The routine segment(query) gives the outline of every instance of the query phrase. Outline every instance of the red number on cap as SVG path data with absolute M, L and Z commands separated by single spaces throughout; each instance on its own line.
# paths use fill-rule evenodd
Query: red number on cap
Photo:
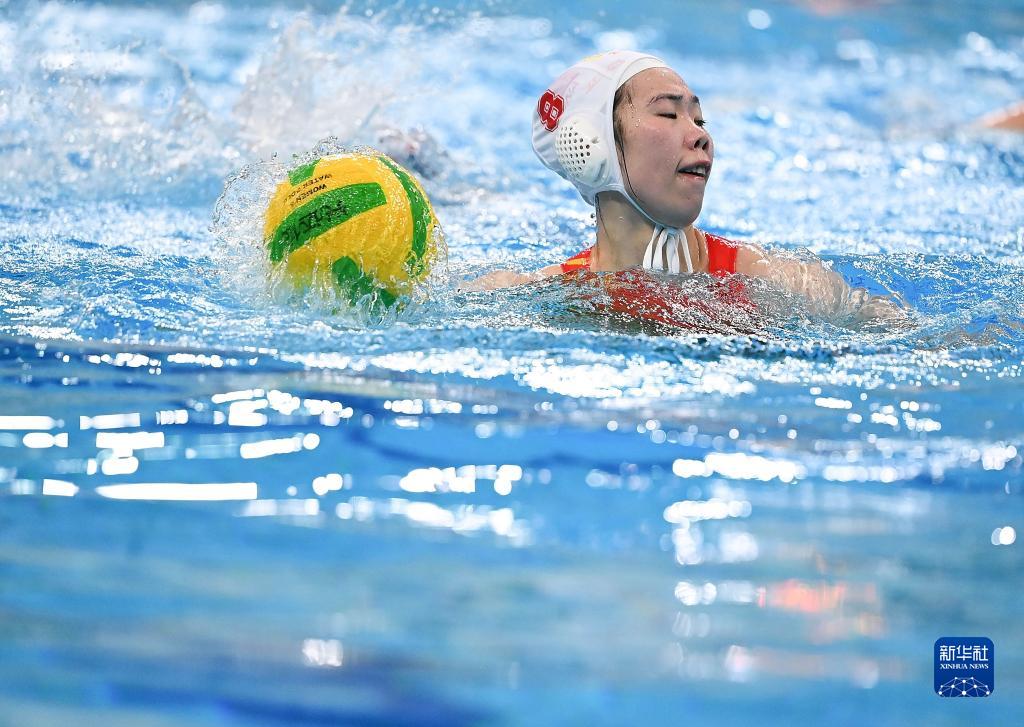
M 551 90 L 547 90 L 540 98 L 537 109 L 541 122 L 548 131 L 554 131 L 558 124 L 559 119 L 564 110 L 564 99 L 560 95 L 554 94 Z

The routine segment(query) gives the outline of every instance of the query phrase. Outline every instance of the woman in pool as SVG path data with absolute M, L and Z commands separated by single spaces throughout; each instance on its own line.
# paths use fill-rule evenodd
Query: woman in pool
M 564 72 L 541 97 L 533 115 L 533 148 L 544 164 L 575 185 L 585 200 L 596 207 L 597 227 L 596 245 L 561 264 L 551 265 L 534 272 L 495 271 L 463 286 L 469 290 L 486 290 L 532 282 L 571 271 L 621 271 L 640 266 L 649 270 L 671 273 L 709 273 L 718 277 L 734 273 L 768 280 L 806 298 L 815 312 L 838 315 L 849 314 L 861 320 L 876 318 L 905 318 L 904 311 L 887 298 L 869 295 L 862 289 L 851 289 L 840 276 L 816 261 L 808 262 L 761 249 L 755 245 L 730 241 L 694 228 L 713 166 L 714 148 L 698 100 L 681 77 L 659 58 L 630 51 L 613 51 L 584 59 Z

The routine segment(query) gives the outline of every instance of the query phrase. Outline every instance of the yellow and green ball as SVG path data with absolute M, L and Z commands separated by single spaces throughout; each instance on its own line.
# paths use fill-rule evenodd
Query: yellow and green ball
M 384 154 L 352 153 L 318 159 L 291 171 L 287 181 L 280 183 L 266 210 L 264 235 L 273 267 L 282 267 L 286 277 L 296 286 L 325 288 L 333 285 L 354 304 L 370 294 L 377 305 L 391 306 L 399 297 L 411 293 L 416 283 L 425 278 L 437 253 L 437 219 L 421 184 L 408 172 Z

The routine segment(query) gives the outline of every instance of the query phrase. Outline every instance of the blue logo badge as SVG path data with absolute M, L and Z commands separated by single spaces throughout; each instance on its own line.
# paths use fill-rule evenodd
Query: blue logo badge
M 983 637 L 942 637 L 934 643 L 934 688 L 939 697 L 988 697 L 994 690 L 994 645 L 990 639 Z

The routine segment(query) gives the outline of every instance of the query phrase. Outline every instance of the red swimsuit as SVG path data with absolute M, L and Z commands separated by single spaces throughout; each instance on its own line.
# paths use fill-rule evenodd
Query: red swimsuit
M 738 249 L 736 243 L 710 233 L 704 233 L 709 257 L 708 272 L 713 275 L 721 277 L 735 273 L 736 258 Z M 578 253 L 561 264 L 563 274 L 583 268 L 589 270 L 593 246 Z
M 743 282 L 731 277 L 736 271 L 737 243 L 709 233 L 704 233 L 709 257 L 707 272 L 721 280 L 710 289 L 711 296 L 694 297 L 671 283 L 637 271 L 627 271 L 604 277 L 604 289 L 611 297 L 611 306 L 599 305 L 598 308 L 691 330 L 724 330 L 730 332 L 754 327 L 751 318 L 757 309 L 745 293 Z M 593 248 L 589 248 L 571 257 L 561 265 L 562 273 L 573 273 L 582 280 L 591 280 L 590 262 Z

